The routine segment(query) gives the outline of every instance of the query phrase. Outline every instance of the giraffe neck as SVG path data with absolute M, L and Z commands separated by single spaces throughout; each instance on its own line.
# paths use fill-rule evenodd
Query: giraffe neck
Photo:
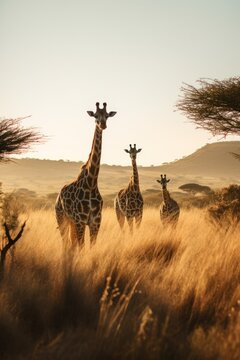
M 170 196 L 168 190 L 166 188 L 162 188 L 162 190 L 163 200 L 166 205 L 168 205 L 170 201 Z
M 99 172 L 101 156 L 102 140 L 102 130 L 96 125 L 91 151 L 89 155 L 89 157 L 84 167 L 87 171 L 88 183 L 90 188 L 93 188 L 97 187 L 98 174 Z
M 139 180 L 138 171 L 137 167 L 136 160 L 132 159 L 132 163 L 133 175 L 131 176 L 130 185 L 135 190 L 139 190 Z

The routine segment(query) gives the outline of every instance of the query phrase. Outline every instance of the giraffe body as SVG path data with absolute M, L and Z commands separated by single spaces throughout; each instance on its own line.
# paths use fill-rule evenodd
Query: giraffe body
M 85 184 L 84 181 L 79 182 L 75 181 L 69 185 L 65 186 L 62 191 L 60 196 L 60 200 L 62 208 L 65 209 L 65 215 L 72 221 L 76 223 L 79 222 L 89 225 L 98 217 L 100 212 L 101 212 L 103 201 L 98 189 L 91 191 L 84 191 L 83 188 Z
M 164 225 L 168 224 L 175 225 L 177 224 L 180 212 L 180 210 L 179 206 L 175 200 L 171 198 L 171 197 L 167 189 L 167 183 L 171 180 L 167 180 L 166 175 L 161 175 L 161 180 L 157 180 L 162 186 L 162 190 L 163 200 L 160 206 L 160 217 L 163 224 Z
M 100 164 L 102 140 L 102 130 L 106 128 L 106 121 L 108 117 L 114 116 L 116 112 L 107 113 L 105 102 L 103 109 L 99 109 L 99 103 L 96 103 L 97 109 L 96 113 L 88 112 L 89 116 L 94 116 L 96 120 L 96 125 L 91 152 L 90 153 L 88 161 L 82 166 L 79 176 L 76 180 L 62 188 L 58 196 L 55 207 L 56 217 L 60 232 L 63 239 L 64 239 L 68 236 L 67 232 L 69 231 L 70 238 L 72 245 L 83 245 L 86 225 L 89 227 L 91 244 L 95 243 L 101 222 L 101 217 L 103 201 L 99 191 L 97 182 Z
M 130 150 L 124 150 L 129 153 L 132 161 L 133 174 L 128 185 L 126 189 L 121 189 L 118 193 L 115 199 L 114 204 L 116 215 L 120 226 L 122 229 L 126 218 L 129 225 L 131 232 L 133 229 L 133 225 L 134 219 L 137 227 L 140 226 L 142 218 L 143 210 L 143 198 L 140 191 L 138 172 L 136 162 L 136 154 L 142 150 L 140 149 L 137 150 L 135 144 L 133 148 L 130 144 Z

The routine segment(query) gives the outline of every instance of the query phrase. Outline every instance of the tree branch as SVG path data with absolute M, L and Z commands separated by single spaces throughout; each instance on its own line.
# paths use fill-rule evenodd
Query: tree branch
M 11 237 L 8 225 L 5 223 L 4 222 L 3 226 L 5 230 L 5 234 L 8 241 L 8 243 L 4 246 L 0 252 L 0 257 L 1 255 L 0 262 L 1 265 L 0 270 L 0 274 L 4 275 L 3 274 L 4 270 L 5 260 L 7 253 L 12 246 L 20 239 L 23 233 L 26 224 L 26 220 L 22 225 L 20 230 L 14 239 Z
M 30 146 L 35 143 L 38 143 L 44 140 L 44 136 L 40 135 L 35 129 L 29 128 L 23 128 L 19 123 L 25 118 L 19 118 L 17 119 L 8 119 L 0 120 L 0 161 L 8 161 L 8 155 L 19 154 L 29 149 Z
M 181 90 L 183 94 L 180 99 L 175 106 L 190 119 L 190 121 L 196 124 L 198 128 L 202 128 L 208 130 L 214 135 L 240 134 L 240 77 L 234 77 L 222 81 L 207 79 L 201 79 L 197 81 L 199 87 L 195 87 L 185 83 Z

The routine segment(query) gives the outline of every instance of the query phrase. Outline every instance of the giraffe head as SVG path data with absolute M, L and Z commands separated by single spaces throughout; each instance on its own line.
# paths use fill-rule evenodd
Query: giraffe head
M 138 153 L 143 149 L 138 149 L 136 148 L 136 144 L 134 144 L 133 148 L 131 144 L 129 145 L 130 149 L 128 150 L 129 149 L 124 149 L 125 151 L 126 152 L 130 154 L 130 158 L 133 160 L 136 160 L 137 154 Z
M 93 111 L 87 111 L 87 112 L 91 117 L 95 117 L 95 121 L 98 127 L 102 130 L 106 129 L 107 125 L 106 124 L 108 117 L 112 117 L 117 113 L 114 111 L 112 111 L 108 113 L 106 109 L 107 105 L 107 103 L 103 103 L 103 107 L 102 110 L 99 106 L 99 102 L 97 102 L 96 105 L 96 110 L 95 114 Z
M 167 179 L 166 174 L 162 175 L 161 173 L 161 178 L 160 180 L 156 180 L 157 182 L 161 184 L 163 189 L 166 189 L 167 185 L 167 184 L 170 180 L 171 179 Z

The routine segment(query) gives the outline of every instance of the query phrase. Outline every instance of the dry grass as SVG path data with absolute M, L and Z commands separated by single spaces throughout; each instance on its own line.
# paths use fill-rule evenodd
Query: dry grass
M 123 235 L 119 230 L 113 210 L 109 209 L 104 210 L 102 227 L 96 245 L 90 250 L 87 243 L 85 249 L 80 252 L 64 254 L 53 213 L 49 211 L 33 212 L 29 215 L 26 231 L 22 239 L 18 241 L 13 257 L 9 256 L 7 271 L 1 285 L 0 300 L 0 359 L 166 359 L 240 359 L 240 287 L 239 283 L 240 271 L 240 256 L 239 227 L 217 231 L 206 222 L 204 212 L 199 210 L 182 212 L 176 229 L 163 229 L 156 209 L 150 208 L 145 210 L 142 226 L 131 238 L 127 229 Z

